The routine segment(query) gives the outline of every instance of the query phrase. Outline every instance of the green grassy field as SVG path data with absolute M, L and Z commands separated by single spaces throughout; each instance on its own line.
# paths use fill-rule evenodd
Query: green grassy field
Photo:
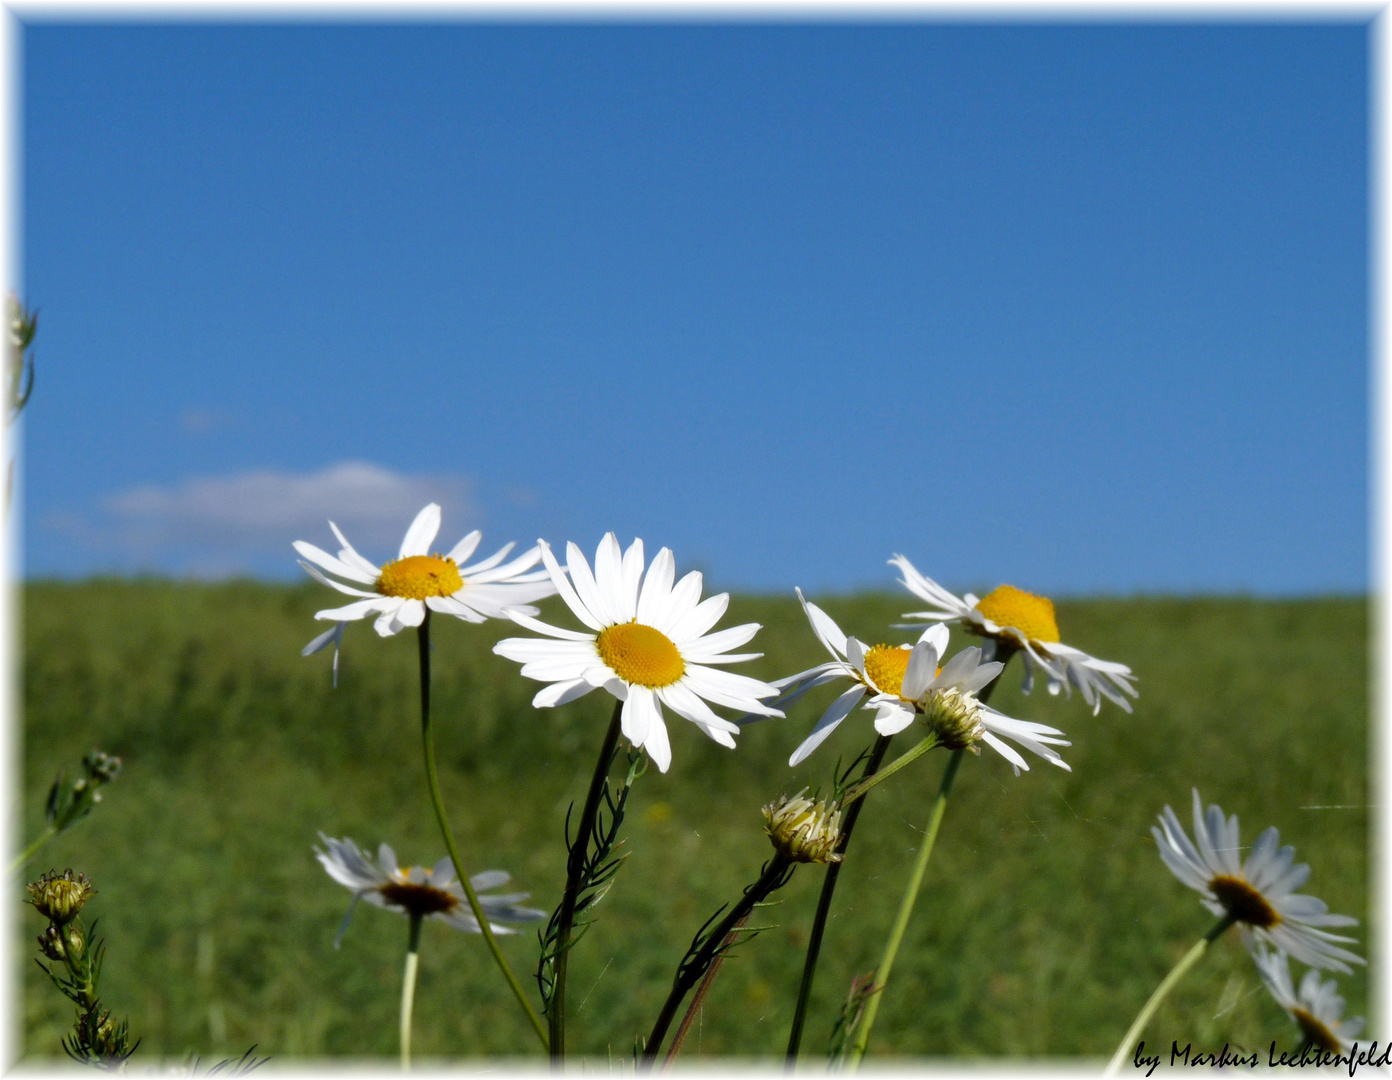
M 320 587 L 106 580 L 25 588 L 23 694 L 25 836 L 41 828 L 43 797 L 57 769 L 98 745 L 127 763 L 94 816 L 50 844 L 28 873 L 70 866 L 90 874 L 100 892 L 90 905 L 108 942 L 103 997 L 143 1040 L 136 1060 L 241 1054 L 252 1043 L 275 1057 L 394 1054 L 406 920 L 363 904 L 339 952 L 331 944 L 350 894 L 327 877 L 310 852 L 318 830 L 371 846 L 388 839 L 404 861 L 432 863 L 443 853 L 428 806 L 420 757 L 414 635 L 380 641 L 365 622 L 348 629 L 339 689 L 331 689 L 328 654 L 299 656 L 329 595 Z M 874 1055 L 1108 1055 L 1156 983 L 1213 920 L 1158 859 L 1148 828 L 1167 801 L 1187 820 L 1191 786 L 1241 818 L 1245 844 L 1271 823 L 1314 869 L 1305 890 L 1363 921 L 1367 916 L 1367 606 L 1364 600 L 1133 599 L 1059 603 L 1064 640 L 1135 669 L 1141 693 L 1134 715 L 1019 691 L 1015 665 L 991 704 L 1010 715 L 1052 723 L 1070 735 L 1069 774 L 1040 762 L 1019 778 L 990 750 L 963 763 L 928 878 L 871 1041 Z M 622 1055 L 649 1028 L 692 932 L 757 873 L 769 851 L 759 807 L 780 793 L 827 782 L 838 753 L 848 760 L 872 739 L 869 713 L 857 713 L 797 771 L 785 764 L 833 691 L 795 705 L 791 717 L 749 726 L 731 752 L 669 713 L 674 765 L 637 782 L 625 831 L 632 854 L 571 962 L 571 1038 L 576 1053 Z M 569 801 L 582 800 L 611 704 L 600 692 L 558 710 L 532 710 L 533 684 L 489 650 L 509 627 L 436 620 L 435 703 L 443 789 L 469 867 L 508 869 L 538 907 L 553 907 L 563 881 L 562 823 Z M 851 977 L 875 965 L 946 758 L 935 751 L 876 789 L 865 809 L 839 888 L 804 1042 L 807 1065 L 817 1068 Z M 772 910 L 777 926 L 741 948 L 725 967 L 687 1046 L 689 1054 L 771 1056 L 783 1051 L 821 871 L 803 867 Z M 536 1043 L 478 939 L 432 922 L 424 928 L 415 1024 L 416 1057 L 530 1054 Z M 1156 1016 L 1147 1041 L 1293 1045 L 1293 1027 L 1264 991 L 1234 933 L 1211 952 Z M 764 623 L 748 673 L 772 679 L 825 659 L 793 598 L 734 597 L 727 620 Z M 26 1051 L 50 1056 L 72 1020 L 71 1008 L 31 962 L 42 919 L 26 906 L 20 943 Z M 867 641 L 908 639 L 885 628 L 916 604 L 906 595 L 824 599 L 843 628 Z M 536 947 L 529 931 L 502 943 L 530 990 Z M 1339 978 L 1351 1015 L 1365 1013 L 1366 972 Z

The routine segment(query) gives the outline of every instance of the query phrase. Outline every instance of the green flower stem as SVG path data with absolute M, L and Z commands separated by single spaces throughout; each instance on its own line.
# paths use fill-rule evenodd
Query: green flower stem
M 1196 962 L 1202 957 L 1211 943 L 1238 920 L 1231 914 L 1225 914 L 1181 959 L 1155 990 L 1127 1032 L 1112 1058 L 1104 1076 L 1116 1076 L 1132 1047 L 1159 1006 L 1170 991 Z
M 720 950 L 694 994 L 682 1021 L 673 1037 L 663 1064 L 662 1070 L 663 1074 L 670 1069 L 681 1050 L 692 1024 L 699 1013 L 727 955 L 729 949 L 736 943 L 738 936 L 752 914 L 752 910 L 736 923 L 725 937 Z
M 408 948 L 405 963 L 400 1020 L 400 1045 L 402 1071 L 410 1071 L 411 1028 L 415 986 L 418 964 L 418 954 L 422 915 L 412 913 L 410 919 Z
M 19 872 L 37 853 L 48 841 L 58 834 L 59 830 L 50 823 L 39 835 L 12 863 L 9 871 L 11 876 Z
M 863 779 L 846 791 L 841 801 L 842 808 L 853 806 L 876 786 L 921 756 L 939 745 L 937 734 L 930 733 L 917 744 L 886 767 Z
M 747 888 L 739 902 L 734 905 L 722 921 L 704 939 L 704 943 L 683 958 L 673 982 L 673 986 L 648 1038 L 637 1071 L 644 1072 L 650 1071 L 676 1011 L 686 994 L 709 969 L 716 958 L 724 953 L 725 943 L 732 931 L 747 918 L 755 906 L 765 900 L 768 895 L 786 883 L 796 865 L 781 852 L 775 852 L 757 881 Z
M 593 832 L 596 816 L 620 735 L 623 701 L 616 700 L 609 725 L 597 762 L 568 861 L 567 878 L 560 909 L 555 949 L 554 977 L 548 1010 L 550 1054 L 553 1062 L 559 1065 L 565 1058 L 566 985 L 569 952 L 576 904 L 583 881 L 586 856 Z
M 819 958 L 820 949 L 831 904 L 842 864 L 842 859 L 827 865 L 808 944 L 806 956 L 786 1054 L 787 1068 L 791 1070 L 795 1067 L 811 991 Z M 894 736 L 881 735 L 876 739 L 860 778 L 862 782 L 876 774 Z M 863 801 L 856 801 L 844 810 L 845 817 L 836 851 L 843 859 L 863 805 Z
M 875 972 L 875 981 L 870 991 L 863 1016 L 857 1028 L 846 1071 L 855 1072 L 864 1054 L 882 995 L 888 980 L 921 886 L 955 777 L 965 751 L 957 748 L 950 756 L 930 816 L 926 832 L 882 958 Z
M 427 608 L 424 620 L 418 628 L 419 660 L 421 679 L 422 740 L 428 788 L 435 815 L 456 875 L 462 886 L 471 910 L 488 947 L 544 1048 L 548 1045 L 546 1030 L 498 945 L 496 938 L 479 902 L 469 876 L 464 868 L 448 822 L 440 791 L 436 767 L 430 717 L 430 645 L 429 638 L 430 612 Z

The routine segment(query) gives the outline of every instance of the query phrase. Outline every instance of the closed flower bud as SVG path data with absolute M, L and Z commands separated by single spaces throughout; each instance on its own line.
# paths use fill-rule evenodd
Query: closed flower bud
M 62 926 L 71 921 L 95 892 L 87 876 L 69 869 L 60 874 L 55 871 L 49 871 L 27 886 L 30 903 L 55 925 Z
M 103 783 L 110 782 L 120 773 L 123 763 L 120 757 L 112 755 L 99 751 L 95 751 L 83 759 L 83 764 L 90 778 L 97 783 Z
M 930 690 L 918 704 L 931 731 L 936 735 L 938 745 L 952 750 L 967 749 L 979 754 L 979 748 L 975 745 L 985 730 L 980 718 L 982 706 L 973 695 L 952 687 L 941 687 Z
M 814 802 L 804 797 L 806 789 L 791 798 L 784 796 L 763 808 L 766 823 L 765 830 L 776 850 L 792 861 L 804 863 L 840 862 L 842 856 L 835 851 L 840 839 L 840 809 L 836 802 Z
M 57 926 L 50 925 L 38 938 L 39 950 L 48 958 L 55 961 L 64 961 L 65 954 L 62 936 Z

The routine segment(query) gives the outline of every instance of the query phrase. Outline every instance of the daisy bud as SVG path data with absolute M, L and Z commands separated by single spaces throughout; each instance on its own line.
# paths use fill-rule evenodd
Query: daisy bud
M 56 926 L 50 925 L 38 938 L 39 949 L 49 959 L 55 961 L 63 961 L 65 957 L 65 951 L 61 933 Z
M 938 745 L 954 750 L 969 749 L 978 754 L 980 749 L 975 745 L 985 729 L 980 719 L 981 705 L 974 696 L 952 687 L 941 687 L 929 691 L 920 703 L 926 723 L 937 737 Z
M 95 891 L 86 875 L 67 869 L 61 875 L 54 871 L 49 871 L 27 886 L 30 903 L 54 925 L 62 926 L 74 919 Z
M 790 798 L 786 796 L 762 808 L 766 823 L 765 830 L 776 850 L 794 862 L 819 863 L 839 862 L 842 856 L 835 851 L 840 839 L 840 809 L 835 801 L 815 803 L 804 797 L 804 790 Z
M 123 764 L 122 760 L 119 756 L 109 755 L 100 751 L 95 751 L 83 759 L 83 765 L 91 779 L 97 783 L 107 783 L 114 779 L 121 771 Z

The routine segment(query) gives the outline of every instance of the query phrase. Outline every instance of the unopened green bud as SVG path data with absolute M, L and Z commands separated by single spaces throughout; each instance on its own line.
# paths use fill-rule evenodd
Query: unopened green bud
M 804 797 L 806 789 L 791 798 L 784 796 L 763 808 L 766 823 L 765 830 L 776 850 L 792 861 L 806 863 L 840 862 L 842 856 L 835 851 L 840 839 L 840 810 L 836 802 L 814 802 Z
M 58 927 L 51 925 L 37 938 L 40 951 L 48 958 L 55 961 L 64 961 L 65 953 L 62 935 Z
M 49 871 L 27 886 L 30 903 L 55 925 L 62 926 L 71 921 L 95 892 L 87 876 L 67 869 L 61 875 L 56 871 Z
M 107 783 L 114 779 L 120 773 L 123 763 L 120 757 L 107 754 L 97 749 L 83 759 L 83 765 L 92 781 L 96 783 Z

